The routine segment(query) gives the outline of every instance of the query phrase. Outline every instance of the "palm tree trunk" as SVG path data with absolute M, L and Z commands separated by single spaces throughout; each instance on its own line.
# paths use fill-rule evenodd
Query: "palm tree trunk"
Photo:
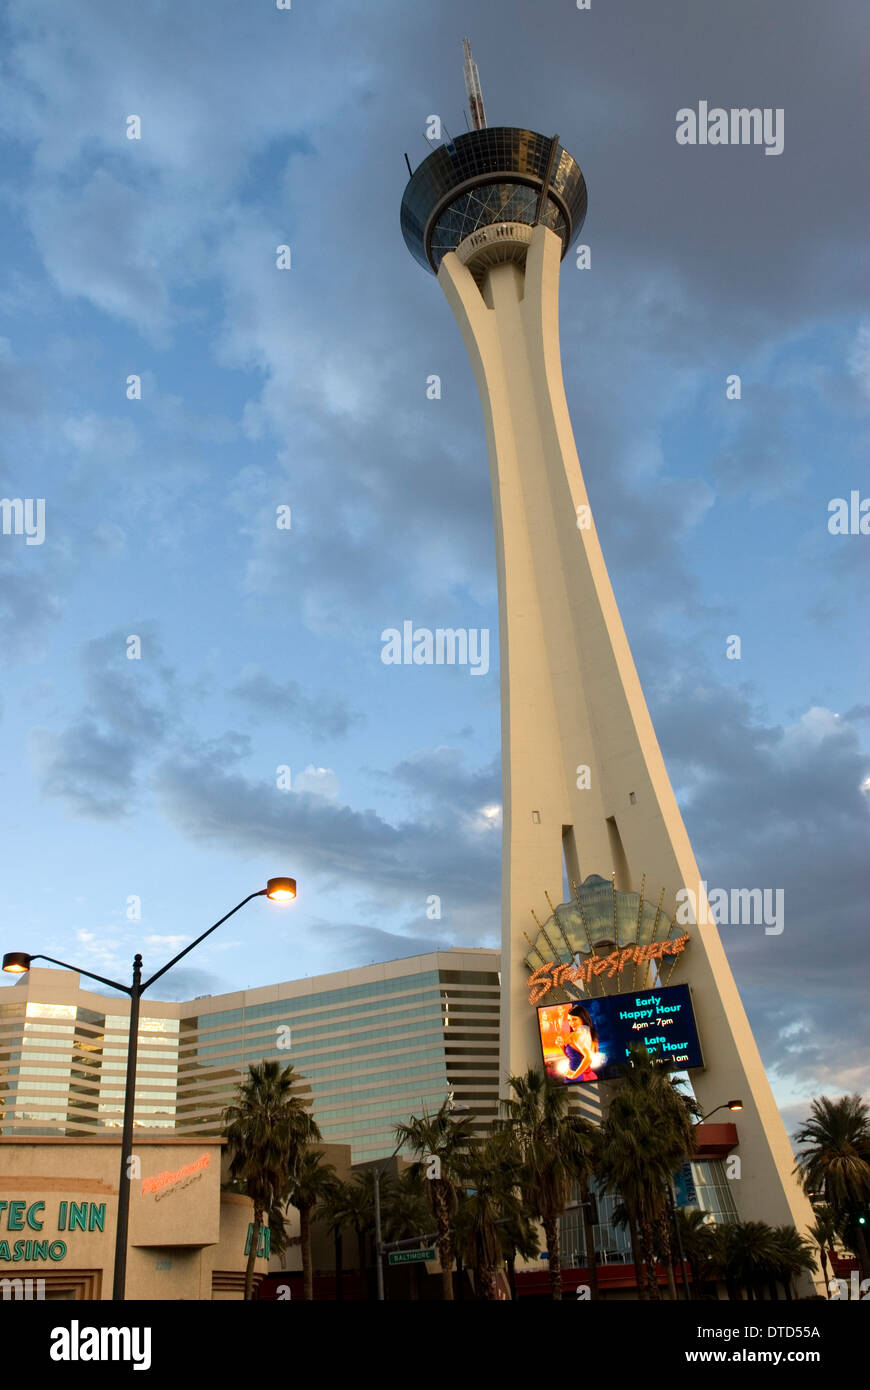
M 855 1226 L 855 1241 L 860 1273 L 862 1280 L 870 1277 L 870 1256 L 868 1256 L 868 1248 L 863 1228 L 856 1221 Z
M 442 1189 L 442 1181 L 436 1178 L 432 1183 L 438 1238 L 438 1245 L 441 1264 L 442 1284 L 442 1298 L 446 1301 L 453 1301 L 452 1254 L 450 1237 L 449 1216 L 446 1197 Z
M 552 1300 L 562 1300 L 561 1264 L 558 1219 L 549 1218 L 543 1221 L 549 1257 L 549 1267 L 551 1294 Z
M 311 1207 L 300 1207 L 300 1241 L 302 1261 L 303 1281 L 303 1300 L 308 1301 L 313 1301 L 313 1277 L 311 1247 Z
M 260 1235 L 264 1214 L 264 1208 L 255 1206 L 253 1214 L 253 1224 L 250 1247 L 248 1254 L 245 1274 L 244 1297 L 245 1301 L 253 1300 L 253 1291 L 254 1269 Z
M 336 1276 L 336 1301 L 343 1301 L 343 1243 L 341 1231 L 337 1230 L 334 1235 L 335 1266 Z
M 677 1294 L 675 1277 L 669 1213 L 666 1207 L 662 1207 L 656 1218 L 656 1223 L 666 1274 L 669 1296 L 672 1301 L 677 1301 Z
M 355 1227 L 357 1237 L 358 1249 L 358 1255 L 359 1275 L 362 1297 L 369 1298 L 370 1291 L 367 1285 L 365 1261 L 365 1233 L 361 1227 Z
M 825 1247 L 820 1244 L 819 1249 L 820 1259 L 826 1291 L 826 1297 L 830 1300 L 830 1282 L 828 1272 L 828 1262 Z
M 511 1301 L 517 1301 L 516 1268 L 516 1252 L 512 1250 L 507 1261 L 508 1279 L 511 1297 Z
M 637 1223 L 633 1214 L 629 1214 L 629 1229 L 635 1273 L 636 1286 L 639 1300 L 646 1300 L 647 1294 L 644 1282 L 643 1262 L 641 1252 Z
M 652 1301 L 661 1301 L 661 1295 L 658 1284 L 658 1280 L 654 1246 L 651 1224 L 645 1214 L 642 1214 L 639 1221 L 641 1242 L 643 1253 L 646 1285 L 648 1298 Z

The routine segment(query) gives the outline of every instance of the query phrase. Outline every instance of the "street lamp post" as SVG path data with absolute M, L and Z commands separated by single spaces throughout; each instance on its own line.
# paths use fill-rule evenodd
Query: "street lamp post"
M 296 897 L 296 882 L 291 877 L 270 878 L 265 888 L 250 894 L 143 983 L 142 978 L 142 956 L 136 953 L 133 963 L 132 981 L 129 986 L 43 954 L 32 955 L 22 952 L 9 952 L 3 956 L 2 971 L 14 974 L 27 973 L 33 961 L 44 960 L 92 979 L 128 995 L 131 1001 L 127 1059 L 116 1231 L 113 1288 L 113 1301 L 124 1301 L 125 1295 L 130 1196 L 131 1166 L 135 1101 L 135 1085 L 138 1045 L 140 1000 L 146 990 L 214 931 L 255 897 L 266 896 L 275 901 L 286 901 Z
M 380 1180 L 388 1165 L 397 1154 L 402 1146 L 401 1140 L 390 1156 L 384 1161 L 382 1166 L 376 1165 L 373 1170 L 373 1196 L 375 1239 L 376 1269 L 376 1293 L 378 1301 L 384 1301 L 384 1284 L 382 1258 L 383 1258 L 380 1195 Z

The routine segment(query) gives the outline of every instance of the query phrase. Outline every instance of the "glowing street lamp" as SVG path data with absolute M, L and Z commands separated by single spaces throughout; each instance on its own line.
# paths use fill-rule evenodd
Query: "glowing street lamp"
M 23 974 L 28 972 L 30 968 L 31 956 L 25 953 L 19 952 L 11 952 L 4 955 L 1 969 L 5 972 L 15 974 Z
M 22 952 L 9 952 L 3 955 L 2 970 L 7 973 L 20 975 L 29 972 L 33 960 L 44 960 L 95 980 L 128 995 L 131 999 L 119 1186 L 113 1286 L 113 1301 L 125 1301 L 127 1248 L 129 1227 L 130 1170 L 133 1165 L 128 1163 L 132 1147 L 139 1023 L 140 999 L 146 990 L 221 925 L 255 897 L 266 896 L 272 901 L 285 902 L 297 898 L 296 880 L 287 876 L 268 879 L 266 887 L 252 893 L 181 951 L 146 981 L 141 980 L 142 958 L 139 953 L 134 956 L 132 982 L 129 986 L 43 954 L 32 955 Z
M 296 880 L 288 877 L 277 877 L 268 880 L 265 893 L 268 898 L 274 901 L 294 900 L 297 895 Z
M 742 1100 L 731 1100 L 716 1107 L 701 1118 L 697 1123 L 702 1123 L 713 1114 L 722 1109 L 727 1109 L 733 1112 L 738 1112 L 744 1109 Z

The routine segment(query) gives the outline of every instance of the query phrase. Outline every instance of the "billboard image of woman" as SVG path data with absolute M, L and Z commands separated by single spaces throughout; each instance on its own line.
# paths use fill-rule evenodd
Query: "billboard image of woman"
M 567 1003 L 539 1009 L 539 1015 L 545 1068 L 548 1075 L 561 1081 L 594 1081 L 599 1078 L 594 1068 L 604 1063 L 606 1058 L 599 1050 L 599 1036 L 588 1009 L 581 1003 Z

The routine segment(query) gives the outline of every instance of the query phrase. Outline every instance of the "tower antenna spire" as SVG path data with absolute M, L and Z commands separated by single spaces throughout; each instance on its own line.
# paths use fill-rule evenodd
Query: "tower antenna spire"
M 487 125 L 477 65 L 473 59 L 470 41 L 464 37 L 463 46 L 465 60 L 464 65 L 464 71 L 465 83 L 472 125 L 475 130 L 485 129 Z

